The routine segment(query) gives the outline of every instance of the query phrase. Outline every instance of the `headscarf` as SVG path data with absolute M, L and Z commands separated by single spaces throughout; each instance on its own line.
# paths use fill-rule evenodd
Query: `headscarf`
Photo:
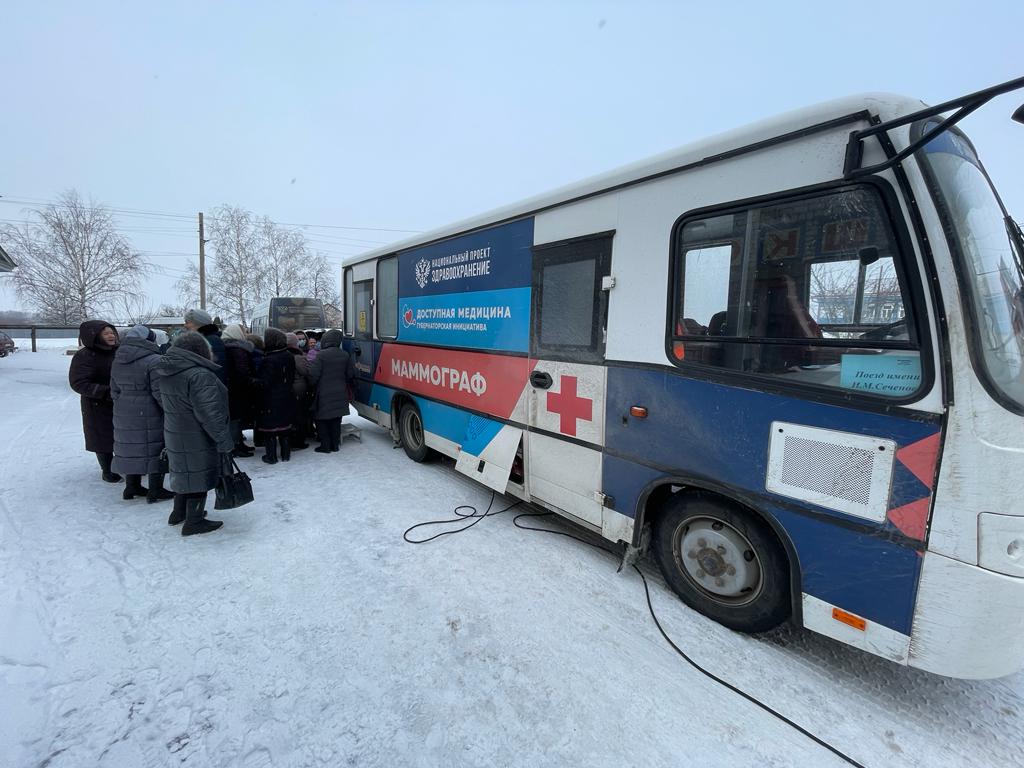
M 231 339 L 237 341 L 246 341 L 246 335 L 239 324 L 228 324 L 222 332 L 222 339 Z

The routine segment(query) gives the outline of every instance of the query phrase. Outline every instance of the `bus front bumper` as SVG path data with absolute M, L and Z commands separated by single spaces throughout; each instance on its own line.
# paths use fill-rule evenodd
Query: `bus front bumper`
M 908 665 L 941 675 L 967 679 L 990 679 L 1012 674 L 1024 667 L 1024 578 L 999 573 L 927 551 L 924 556 L 911 637 Z

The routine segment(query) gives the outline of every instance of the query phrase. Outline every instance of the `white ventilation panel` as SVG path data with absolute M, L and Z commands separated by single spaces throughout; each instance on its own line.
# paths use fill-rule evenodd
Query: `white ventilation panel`
M 896 443 L 891 440 L 782 422 L 772 422 L 766 484 L 767 491 L 876 522 L 883 522 L 886 516 L 891 488 Z

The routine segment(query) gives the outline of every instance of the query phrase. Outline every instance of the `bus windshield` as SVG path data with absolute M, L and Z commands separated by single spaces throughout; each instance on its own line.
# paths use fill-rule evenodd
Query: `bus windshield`
M 944 213 L 951 247 L 958 256 L 965 285 L 961 286 L 974 328 L 972 343 L 976 346 L 975 363 L 984 367 L 978 373 L 1018 406 L 1024 406 L 1024 277 L 1019 229 L 1005 213 L 970 143 L 960 134 L 948 130 L 930 142 L 924 149 L 925 164 L 931 173 L 937 204 Z
M 307 329 L 319 329 L 325 326 L 323 306 L 321 301 L 313 298 L 282 297 L 272 299 L 270 303 L 270 325 L 286 332 Z

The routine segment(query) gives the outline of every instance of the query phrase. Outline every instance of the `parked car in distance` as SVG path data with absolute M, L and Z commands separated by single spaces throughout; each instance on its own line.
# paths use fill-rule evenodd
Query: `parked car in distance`
M 6 357 L 9 354 L 18 350 L 13 339 L 8 335 L 6 333 L 0 332 L 0 358 Z

